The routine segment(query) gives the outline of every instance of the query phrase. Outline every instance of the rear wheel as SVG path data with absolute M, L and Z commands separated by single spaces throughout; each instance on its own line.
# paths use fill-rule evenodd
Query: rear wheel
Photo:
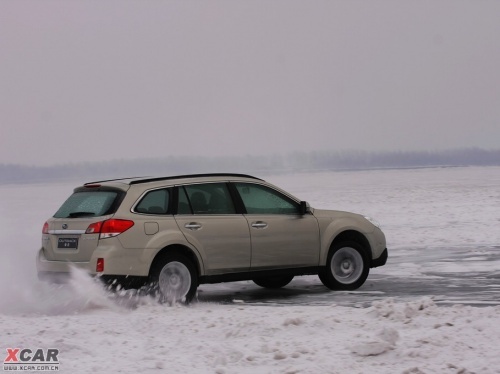
M 328 256 L 326 267 L 319 273 L 319 277 L 323 284 L 327 287 L 334 290 L 354 290 L 362 286 L 367 279 L 369 272 L 369 264 L 365 250 L 359 243 L 352 241 L 344 241 L 334 245 L 331 249 Z
M 155 263 L 151 273 L 151 279 L 153 288 L 159 296 L 160 303 L 168 302 L 171 305 L 179 302 L 187 304 L 194 298 L 198 284 L 197 272 L 194 265 L 190 260 L 183 256 L 178 254 L 170 254 L 162 257 Z
M 259 278 L 253 279 L 254 283 L 261 287 L 266 288 L 274 289 L 281 288 L 285 286 L 291 282 L 294 277 L 295 276 L 281 276 L 277 277 Z

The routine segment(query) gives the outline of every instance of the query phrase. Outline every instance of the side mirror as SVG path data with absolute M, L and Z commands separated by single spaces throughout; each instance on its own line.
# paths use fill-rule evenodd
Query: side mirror
M 304 215 L 310 213 L 311 211 L 309 203 L 308 203 L 305 201 L 301 201 L 299 211 L 300 215 Z

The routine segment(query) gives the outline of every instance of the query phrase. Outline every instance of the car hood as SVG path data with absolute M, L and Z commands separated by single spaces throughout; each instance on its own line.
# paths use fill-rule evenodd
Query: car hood
M 375 225 L 363 215 L 344 211 L 315 209 L 311 211 L 317 219 L 321 226 L 328 225 L 334 221 L 339 227 L 344 226 L 347 228 L 350 228 L 360 230 L 364 232 L 372 232 L 378 227 Z
M 314 216 L 318 218 L 333 218 L 331 219 L 340 218 L 346 218 L 361 219 L 365 220 L 364 216 L 354 213 L 344 211 L 334 210 L 318 209 L 314 209 L 313 212 Z

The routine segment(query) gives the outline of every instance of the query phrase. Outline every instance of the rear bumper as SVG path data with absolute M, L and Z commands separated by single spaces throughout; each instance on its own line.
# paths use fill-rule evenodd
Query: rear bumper
M 149 279 L 148 277 L 134 276 L 109 275 L 105 275 L 99 276 L 94 274 L 90 276 L 97 277 L 106 285 L 113 289 L 119 286 L 124 289 L 135 288 L 140 288 L 148 284 Z M 41 281 L 57 284 L 65 284 L 69 283 L 71 276 L 71 272 L 60 272 L 42 271 L 38 271 L 38 279 Z
M 59 284 L 64 284 L 69 282 L 70 276 L 70 272 L 62 272 L 40 271 L 39 269 L 38 274 L 38 278 L 41 282 L 42 281 Z
M 71 268 L 77 268 L 83 270 L 91 276 L 98 277 L 106 284 L 112 287 L 120 285 L 124 288 L 139 288 L 148 282 L 148 276 L 142 275 L 120 275 L 116 272 L 111 272 L 114 270 L 112 266 L 115 258 L 110 256 L 104 257 L 106 253 L 99 254 L 105 259 L 105 265 L 112 270 L 105 273 L 95 273 L 96 259 L 92 258 L 90 262 L 48 261 L 41 249 L 38 254 L 36 264 L 39 280 L 59 284 L 68 283 L 71 277 Z
M 149 264 L 148 257 L 143 257 L 143 251 L 138 249 L 127 249 L 117 246 L 115 242 L 107 245 L 102 244 L 97 247 L 88 261 L 67 261 L 61 260 L 57 261 L 47 259 L 43 248 L 39 250 L 36 260 L 36 265 L 38 272 L 65 273 L 70 273 L 72 266 L 83 270 L 92 275 L 96 274 L 98 258 L 104 260 L 104 271 L 99 273 L 99 275 L 116 275 L 146 277 L 149 275 Z
M 381 255 L 376 259 L 372 259 L 370 268 L 373 268 L 385 265 L 387 261 L 388 257 L 388 252 L 387 248 L 385 248 Z
M 71 267 L 75 267 L 86 271 L 91 273 L 91 262 L 80 262 L 58 261 L 53 261 L 47 260 L 44 254 L 43 249 L 40 249 L 36 260 L 36 265 L 38 273 L 43 275 L 41 277 L 47 276 L 51 274 L 61 274 L 61 277 L 68 276 L 71 270 Z M 95 269 L 95 263 L 94 265 L 94 271 Z

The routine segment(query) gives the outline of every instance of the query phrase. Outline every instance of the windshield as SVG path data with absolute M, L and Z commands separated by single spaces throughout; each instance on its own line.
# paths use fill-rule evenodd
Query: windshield
M 114 213 L 112 210 L 114 202 L 118 195 L 118 193 L 113 191 L 82 191 L 73 193 L 63 204 L 55 214 L 54 218 L 67 218 L 90 217 L 96 217 Z

